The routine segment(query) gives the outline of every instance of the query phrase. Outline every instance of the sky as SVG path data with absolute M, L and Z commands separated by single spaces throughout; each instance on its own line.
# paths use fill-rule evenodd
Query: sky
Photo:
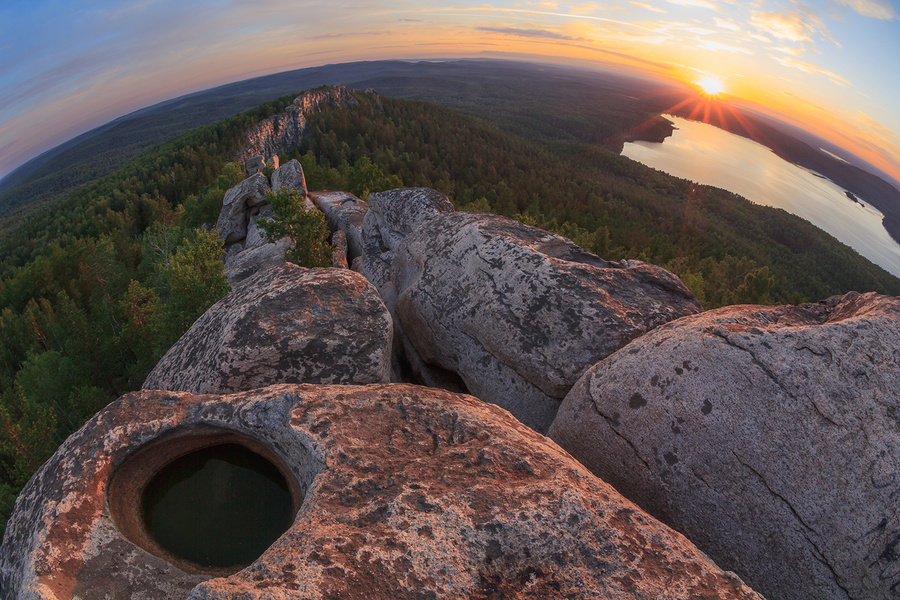
M 474 57 L 527 59 L 630 71 L 693 83 L 709 77 L 722 82 L 722 99 L 762 107 L 808 129 L 900 180 L 900 0 L 665 0 L 465 2 L 436 0 L 179 0 L 3 0 L 0 15 L 0 178 L 35 156 L 75 136 L 135 110 L 180 95 L 247 78 L 299 68 L 360 60 Z

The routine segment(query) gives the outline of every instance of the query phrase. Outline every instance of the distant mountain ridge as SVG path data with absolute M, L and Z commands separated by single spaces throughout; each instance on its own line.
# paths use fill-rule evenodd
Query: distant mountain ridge
M 10 216 L 25 217 L 33 209 L 59 200 L 78 187 L 107 174 L 141 152 L 193 128 L 218 121 L 277 97 L 324 85 L 343 83 L 358 90 L 373 87 L 385 94 L 406 99 L 430 101 L 493 121 L 496 125 L 550 139 L 566 139 L 601 143 L 669 106 L 684 94 L 673 88 L 660 92 L 660 84 L 629 76 L 563 67 L 509 61 L 468 59 L 447 61 L 384 61 L 348 63 L 295 70 L 251 79 L 193 93 L 139 110 L 71 139 L 22 165 L 0 181 L 0 220 Z M 614 115 L 609 110 L 583 121 L 591 103 L 607 105 L 620 101 Z M 630 98 L 652 89 L 646 100 Z M 577 108 L 567 112 L 562 104 L 570 103 Z M 12 225 L 0 222 L 0 232 Z M 555 110 L 547 111 L 548 102 L 552 102 Z M 517 106 L 510 106 L 512 99 L 518 99 Z

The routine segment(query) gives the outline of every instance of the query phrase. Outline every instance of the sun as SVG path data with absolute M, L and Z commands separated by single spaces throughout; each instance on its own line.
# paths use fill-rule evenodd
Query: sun
M 708 96 L 716 96 L 724 91 L 724 85 L 721 79 L 712 76 L 708 76 L 696 82 L 696 83 L 703 91 Z

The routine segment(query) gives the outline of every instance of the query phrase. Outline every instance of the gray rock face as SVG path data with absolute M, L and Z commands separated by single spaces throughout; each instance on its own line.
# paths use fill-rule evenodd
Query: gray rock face
M 73 598 L 189 598 L 193 600 L 266 600 L 296 598 L 664 598 L 672 600 L 762 600 L 731 573 L 722 571 L 682 536 L 654 520 L 586 470 L 548 439 L 534 433 L 503 411 L 467 396 L 408 385 L 342 386 L 281 385 L 228 396 L 145 391 L 128 394 L 101 411 L 69 439 L 29 482 L 16 504 L 0 554 L 0 595 L 6 600 L 67 600 Z M 170 556 L 149 544 L 147 533 L 132 529 L 139 489 L 169 461 L 196 446 L 227 442 L 243 444 L 278 464 L 300 504 L 292 525 L 249 566 L 233 574 L 188 573 L 171 564 Z
M 304 173 L 300 164 L 297 160 L 293 159 L 278 168 L 272 173 L 272 189 L 276 192 L 284 188 L 294 191 L 296 191 L 305 196 L 307 193 L 307 188 Z
M 346 234 L 342 230 L 338 230 L 333 233 L 332 242 L 333 249 L 332 258 L 332 266 L 338 268 L 349 268 L 347 256 L 348 251 Z
M 363 248 L 360 272 L 375 285 L 389 304 L 395 295 L 390 289 L 391 274 L 394 252 L 405 237 L 429 220 L 439 215 L 454 212 L 454 207 L 446 196 L 430 188 L 402 188 L 370 195 L 368 211 L 365 215 L 362 227 L 362 242 Z M 389 305 L 389 309 L 393 310 L 393 306 Z
M 148 376 L 142 387 L 198 393 L 224 393 L 245 390 L 277 383 L 295 383 L 299 382 L 361 384 L 390 381 L 391 319 L 375 289 L 360 275 L 344 269 L 305 269 L 287 262 L 256 274 L 243 281 L 227 296 L 204 313 L 167 353 Z
M 351 262 L 363 253 L 362 229 L 365 216 L 369 208 L 367 203 L 347 192 L 337 191 L 317 191 L 309 193 L 309 197 L 315 206 L 325 214 L 329 228 L 333 232 L 340 230 L 344 231 L 347 237 L 349 254 L 347 259 Z
M 287 238 L 270 243 L 256 223 L 259 218 L 272 218 L 272 210 L 266 202 L 265 192 L 268 188 L 262 175 L 256 175 L 229 190 L 226 194 L 218 225 L 220 233 L 225 239 L 228 247 L 224 262 L 229 283 L 233 286 L 256 272 L 284 262 L 284 252 L 293 245 Z M 300 163 L 294 159 L 274 171 L 272 175 L 273 189 L 277 191 L 283 188 L 299 191 L 303 195 L 306 210 L 317 210 L 306 196 L 305 178 Z
M 228 283 L 233 288 L 246 279 L 257 273 L 278 265 L 285 264 L 285 252 L 293 246 L 288 238 L 283 238 L 275 243 L 268 243 L 248 248 L 242 248 L 237 243 L 226 255 L 224 269 Z
M 682 531 L 723 567 L 733 569 L 768 597 L 804 600 L 896 598 L 900 577 L 900 555 L 896 550 L 900 520 L 900 298 L 851 293 L 819 303 L 780 307 L 732 306 L 681 319 L 650 332 L 588 370 L 566 398 L 550 431 L 551 437 L 594 472 L 650 512 Z
M 343 84 L 333 87 L 314 90 L 297 97 L 283 112 L 257 123 L 247 131 L 248 145 L 238 154 L 238 159 L 245 164 L 252 156 L 276 156 L 280 153 L 286 153 L 299 148 L 307 127 L 306 115 L 317 112 L 328 106 L 339 106 L 352 107 L 358 103 Z
M 263 171 L 265 167 L 265 160 L 263 156 L 255 155 L 247 159 L 245 164 L 245 168 L 248 178 Z
M 524 423 L 542 432 L 549 428 L 561 400 L 585 370 L 636 337 L 672 319 L 699 311 L 701 306 L 677 277 L 658 267 L 636 261 L 610 263 L 586 252 L 565 238 L 494 215 L 471 213 L 447 213 L 430 219 L 405 238 L 394 254 L 391 279 L 397 293 L 396 316 L 421 362 L 458 374 L 473 395 L 508 409 Z
M 220 235 L 228 245 L 246 238 L 250 210 L 265 203 L 266 193 L 270 190 L 266 177 L 260 174 L 256 174 L 249 177 L 226 192 L 223 202 L 223 206 L 216 225 Z
M 438 215 L 454 212 L 454 208 L 447 196 L 429 188 L 401 188 L 393 190 L 371 194 L 369 198 L 369 210 L 366 214 L 363 227 L 365 236 L 378 239 L 381 246 L 394 252 L 405 237 L 424 223 Z
M 256 248 L 269 243 L 264 231 L 257 225 L 257 219 L 262 218 L 271 219 L 273 214 L 271 208 L 267 203 L 255 209 L 252 209 L 250 213 L 246 236 L 243 242 L 243 250 Z

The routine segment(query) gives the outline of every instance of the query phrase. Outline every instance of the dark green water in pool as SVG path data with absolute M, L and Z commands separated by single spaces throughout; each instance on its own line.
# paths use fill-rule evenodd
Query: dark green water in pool
M 252 562 L 288 528 L 293 519 L 292 500 L 286 480 L 272 463 L 242 445 L 232 443 L 208 447 L 180 457 L 162 469 L 149 483 L 141 500 L 146 528 L 160 546 L 172 554 L 207 568 L 222 568 L 243 566 Z

